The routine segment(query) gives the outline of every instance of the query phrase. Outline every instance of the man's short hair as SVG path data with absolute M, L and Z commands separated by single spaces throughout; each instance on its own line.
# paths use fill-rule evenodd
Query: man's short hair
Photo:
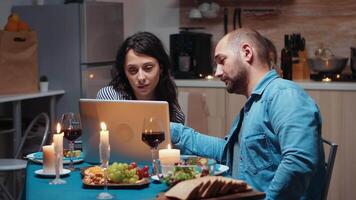
M 263 64 L 264 63 L 268 63 L 269 65 L 268 45 L 264 37 L 259 33 L 255 30 L 247 28 L 240 28 L 230 34 L 228 38 L 230 44 L 232 48 L 235 48 L 241 45 L 242 42 L 246 42 L 251 43 L 252 46 L 255 52 L 257 52 L 257 56 Z

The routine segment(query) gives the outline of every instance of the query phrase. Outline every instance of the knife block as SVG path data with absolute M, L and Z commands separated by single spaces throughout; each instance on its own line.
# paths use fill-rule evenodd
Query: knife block
M 305 50 L 298 52 L 298 57 L 294 58 L 293 57 L 293 61 L 296 61 L 296 63 L 293 63 L 292 68 L 293 73 L 292 71 L 293 76 L 292 79 L 295 80 L 309 80 L 310 76 L 310 72 L 309 67 L 307 61 L 307 51 Z

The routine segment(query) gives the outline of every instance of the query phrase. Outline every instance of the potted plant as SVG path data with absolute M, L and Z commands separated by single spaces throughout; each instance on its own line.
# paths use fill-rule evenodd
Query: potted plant
M 48 83 L 49 85 L 48 81 L 48 77 L 46 75 L 42 75 L 41 77 L 40 75 L 40 92 L 47 92 L 48 90 Z

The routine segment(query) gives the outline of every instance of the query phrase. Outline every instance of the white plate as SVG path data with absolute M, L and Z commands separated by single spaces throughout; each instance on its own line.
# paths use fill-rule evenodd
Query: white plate
M 39 169 L 41 170 L 37 170 L 36 169 L 35 174 L 46 177 L 55 177 L 55 172 L 50 173 L 46 173 L 42 170 L 44 169 Z M 70 173 L 71 171 L 67 169 L 62 169 L 62 173 L 59 175 L 66 175 Z
M 40 163 L 41 164 L 43 163 L 43 159 L 41 157 L 35 156 L 41 152 L 36 152 L 34 153 L 29 154 L 25 157 L 28 159 L 36 163 Z M 83 161 L 83 157 L 82 156 L 80 157 L 73 158 L 73 163 L 76 164 L 74 163 L 79 163 Z M 70 162 L 69 158 L 64 158 L 63 160 L 63 164 L 69 164 Z
M 225 165 L 219 164 L 217 164 L 216 167 L 214 174 L 215 175 L 220 175 L 225 172 L 229 170 L 229 167 Z
M 216 164 L 215 168 L 216 167 L 214 174 L 215 175 L 220 175 L 225 172 L 229 170 L 229 167 L 225 165 L 220 164 Z M 155 176 L 151 176 L 151 179 L 156 181 L 160 181 L 157 175 L 153 175 Z

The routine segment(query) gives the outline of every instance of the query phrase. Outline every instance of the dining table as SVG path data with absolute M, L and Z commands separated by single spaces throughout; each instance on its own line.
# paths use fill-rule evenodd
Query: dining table
M 96 196 L 105 189 L 101 188 L 88 188 L 83 186 L 81 171 L 89 166 L 93 165 L 85 162 L 79 163 L 75 165 L 76 169 L 65 176 L 61 176 L 61 179 L 65 180 L 66 184 L 54 185 L 48 183 L 54 179 L 54 177 L 43 177 L 36 174 L 35 171 L 42 169 L 42 165 L 29 160 L 26 170 L 26 183 L 23 195 L 23 199 L 32 200 L 44 199 L 57 200 L 67 200 L 96 199 Z M 155 199 L 162 196 L 164 192 L 169 189 L 166 184 L 156 181 L 151 180 L 150 184 L 141 188 L 140 187 L 120 189 L 108 187 L 108 192 L 114 195 L 116 200 L 123 199 L 148 200 Z M 265 193 L 253 191 L 252 192 L 236 196 L 230 195 L 223 196 L 220 198 L 211 198 L 220 200 L 227 199 L 263 199 Z M 145 165 L 148 163 L 141 163 L 138 165 Z

